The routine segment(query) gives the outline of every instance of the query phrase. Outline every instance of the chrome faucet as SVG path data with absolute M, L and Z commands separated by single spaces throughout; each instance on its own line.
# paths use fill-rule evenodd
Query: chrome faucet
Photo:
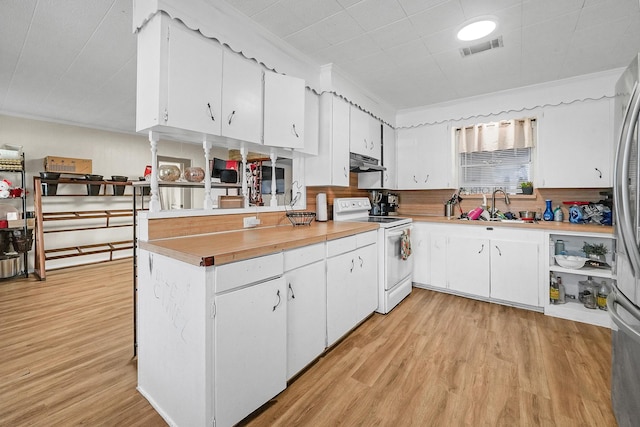
M 493 219 L 496 218 L 496 213 L 497 211 L 495 203 L 496 203 L 496 197 L 495 197 L 497 192 L 502 192 L 504 195 L 504 200 L 506 205 L 510 205 L 510 200 L 507 194 L 504 190 L 500 189 L 497 189 L 493 191 L 492 196 L 491 215 L 489 217 Z

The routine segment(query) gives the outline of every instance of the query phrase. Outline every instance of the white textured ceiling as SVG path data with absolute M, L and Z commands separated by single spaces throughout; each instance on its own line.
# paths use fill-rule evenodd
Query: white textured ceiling
M 640 6 L 638 0 L 227 0 L 230 4 L 262 26 L 320 63 L 334 63 L 363 87 L 398 109 L 420 106 L 626 66 L 640 47 Z M 129 132 L 135 129 L 136 42 L 132 29 L 132 0 L 1 0 L 0 5 L 0 112 Z M 504 47 L 463 58 L 458 48 L 468 45 L 455 41 L 455 33 L 462 22 L 483 15 L 496 15 L 500 25 L 492 36 L 503 35 Z

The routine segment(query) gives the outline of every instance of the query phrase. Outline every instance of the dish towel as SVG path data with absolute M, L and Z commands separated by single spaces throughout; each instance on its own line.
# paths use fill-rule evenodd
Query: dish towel
M 401 255 L 402 260 L 407 260 L 411 254 L 412 251 L 411 246 L 410 231 L 409 229 L 402 231 L 401 239 L 401 243 L 400 247 Z

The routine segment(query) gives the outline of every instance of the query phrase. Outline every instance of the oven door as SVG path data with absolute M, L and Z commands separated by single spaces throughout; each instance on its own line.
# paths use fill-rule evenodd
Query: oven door
M 409 256 L 406 260 L 402 258 L 401 249 L 402 235 L 405 230 L 411 230 L 413 227 L 410 224 L 388 229 L 385 229 L 385 237 L 384 254 L 385 270 L 386 276 L 384 282 L 385 290 L 391 289 L 401 281 L 412 274 L 413 268 L 413 256 Z

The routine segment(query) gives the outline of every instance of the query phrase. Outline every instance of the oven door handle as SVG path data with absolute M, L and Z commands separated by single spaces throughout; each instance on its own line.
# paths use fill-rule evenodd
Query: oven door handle
M 389 237 L 392 237 L 401 236 L 405 230 L 409 230 L 413 229 L 413 226 L 408 226 L 410 227 L 404 227 L 402 231 L 394 232 L 390 232 L 386 235 Z

